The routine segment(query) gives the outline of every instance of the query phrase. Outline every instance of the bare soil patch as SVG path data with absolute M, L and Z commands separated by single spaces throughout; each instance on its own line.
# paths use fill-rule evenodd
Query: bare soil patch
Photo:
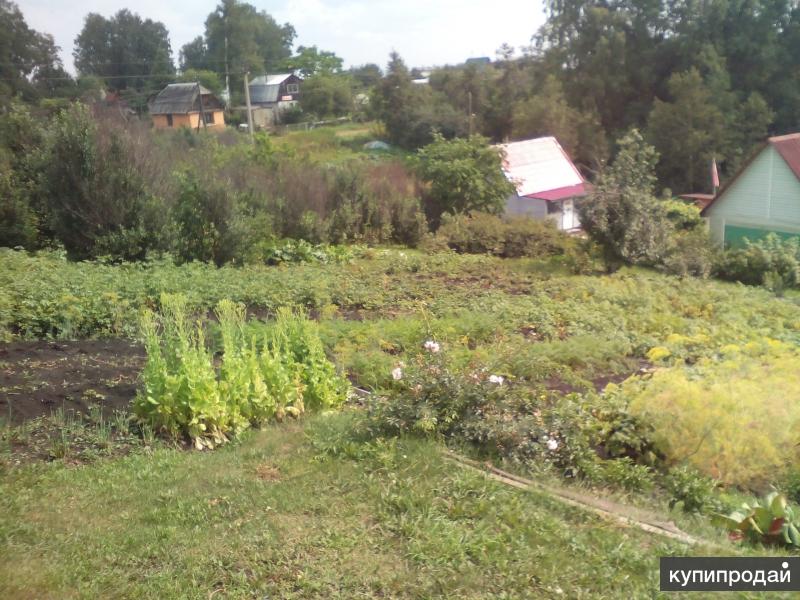
M 65 412 L 73 411 L 86 415 L 90 413 L 90 406 L 100 406 L 104 414 L 110 417 L 115 410 L 127 410 L 136 393 L 137 381 L 145 360 L 145 353 L 142 346 L 123 339 L 104 340 L 56 341 L 24 341 L 0 344 L 0 417 L 14 424 L 49 415 L 60 408 Z

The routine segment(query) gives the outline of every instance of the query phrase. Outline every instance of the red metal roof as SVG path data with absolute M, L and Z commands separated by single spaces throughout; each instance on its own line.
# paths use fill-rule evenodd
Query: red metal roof
M 795 133 L 787 135 L 769 138 L 769 142 L 779 153 L 787 164 L 800 180 L 800 133 Z
M 708 210 L 723 194 L 730 186 L 747 168 L 754 159 L 769 145 L 773 146 L 793 172 L 798 179 L 800 179 L 800 132 L 768 138 L 767 142 L 763 145 L 746 161 L 735 175 L 728 181 L 722 187 L 714 198 L 706 206 L 701 212 L 701 215 L 705 215 Z
M 557 201 L 572 197 L 585 196 L 587 193 L 587 183 L 581 183 L 575 185 L 567 186 L 549 190 L 529 194 L 523 197 L 538 199 L 548 201 Z
M 679 194 L 679 198 L 689 201 L 693 203 L 701 209 L 705 208 L 708 204 L 712 202 L 714 198 L 714 194 L 697 193 Z

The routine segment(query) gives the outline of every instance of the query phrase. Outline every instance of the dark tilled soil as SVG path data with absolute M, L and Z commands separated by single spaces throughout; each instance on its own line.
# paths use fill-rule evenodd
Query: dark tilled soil
M 60 408 L 88 414 L 90 405 L 99 405 L 109 417 L 115 409 L 128 410 L 136 392 L 137 380 L 145 359 L 144 348 L 125 340 L 113 339 L 108 340 L 15 342 L 0 345 L 0 418 L 18 424 L 36 417 L 50 414 Z

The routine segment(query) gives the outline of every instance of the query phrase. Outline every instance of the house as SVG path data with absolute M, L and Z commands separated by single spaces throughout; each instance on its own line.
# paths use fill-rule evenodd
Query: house
M 280 121 L 280 113 L 298 104 L 301 94 L 300 86 L 303 80 L 290 72 L 283 74 L 269 74 L 257 77 L 250 81 L 248 87 L 255 125 L 265 127 Z
M 516 215 L 529 215 L 535 218 L 553 220 L 559 229 L 569 231 L 581 229 L 575 203 L 586 194 L 589 186 L 572 161 L 554 137 L 545 137 L 503 144 L 496 146 L 505 152 L 503 169 L 508 179 L 515 184 L 517 192 L 507 200 L 506 213 Z
M 788 135 L 769 138 L 743 166 L 733 178 L 725 184 L 701 213 L 708 220 L 710 233 L 713 239 L 722 244 L 729 246 L 741 245 L 744 238 L 754 240 L 773 232 L 782 237 L 800 236 L 800 132 Z
M 223 104 L 214 94 L 198 83 L 174 83 L 166 86 L 149 104 L 149 111 L 155 128 L 178 128 L 182 127 L 197 128 L 201 126 L 216 128 L 225 128 Z M 204 118 L 201 122 L 201 109 Z

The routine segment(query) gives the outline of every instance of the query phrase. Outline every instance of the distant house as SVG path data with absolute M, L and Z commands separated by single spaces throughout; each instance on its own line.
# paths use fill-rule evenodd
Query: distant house
M 701 214 L 708 219 L 710 235 L 718 242 L 730 246 L 742 245 L 744 237 L 756 241 L 772 231 L 782 237 L 800 236 L 800 132 L 788 135 L 769 138 L 766 142 L 722 188 Z
M 250 81 L 248 86 L 255 124 L 264 127 L 280 121 L 281 112 L 297 105 L 301 96 L 301 87 L 302 79 L 291 73 L 269 74 L 257 77 Z
M 213 93 L 198 83 L 174 83 L 166 86 L 149 104 L 149 111 L 155 128 L 174 128 L 187 127 L 196 129 L 202 126 L 217 128 L 225 128 L 223 104 Z M 201 122 L 201 109 L 204 118 Z
M 687 203 L 695 205 L 698 208 L 702 210 L 713 200 L 714 196 L 713 194 L 699 193 L 687 193 L 685 194 L 680 194 L 679 198 Z
M 553 220 L 559 229 L 568 231 L 581 229 L 576 207 L 576 201 L 587 194 L 588 184 L 558 142 L 553 136 L 534 139 L 498 145 L 505 153 L 503 169 L 507 177 L 516 187 L 516 193 L 508 199 L 506 210 L 507 214 L 528 215 L 536 218 Z

